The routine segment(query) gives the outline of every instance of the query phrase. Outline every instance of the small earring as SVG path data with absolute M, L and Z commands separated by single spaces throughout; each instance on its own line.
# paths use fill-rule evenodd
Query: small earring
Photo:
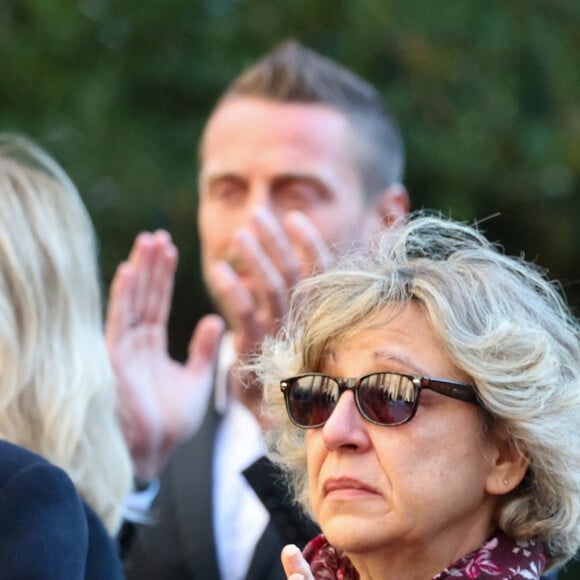
M 504 479 L 503 482 L 504 486 L 508 486 L 509 485 L 509 481 L 506 479 Z

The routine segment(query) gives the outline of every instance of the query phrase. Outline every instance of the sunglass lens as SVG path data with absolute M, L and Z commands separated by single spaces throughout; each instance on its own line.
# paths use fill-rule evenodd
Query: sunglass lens
M 294 380 L 290 385 L 287 396 L 289 414 L 294 422 L 299 425 L 305 427 L 321 426 L 327 421 L 335 407 L 339 397 L 339 384 L 331 378 L 318 375 L 308 375 Z
M 358 392 L 359 402 L 366 416 L 373 422 L 385 425 L 398 425 L 408 420 L 412 415 L 417 392 L 412 380 L 402 375 L 391 373 L 375 373 L 362 380 Z

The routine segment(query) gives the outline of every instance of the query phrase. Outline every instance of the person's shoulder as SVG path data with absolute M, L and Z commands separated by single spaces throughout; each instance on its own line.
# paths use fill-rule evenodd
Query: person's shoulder
M 0 560 L 2 564 L 0 571 L 0 579 L 20 577 L 55 579 L 67 577 L 83 578 L 88 542 L 87 525 L 82 502 L 71 480 L 63 470 L 34 453 L 6 442 L 0 442 Z
M 81 503 L 73 483 L 63 469 L 51 463 L 41 456 L 29 450 L 6 441 L 0 441 L 0 492 L 5 491 L 7 486 L 22 494 L 28 487 L 34 488 L 36 493 L 46 496 L 57 496 L 61 498 L 68 497 L 79 511 L 81 508 Z
M 84 502 L 84 507 L 88 528 L 89 541 L 85 576 L 85 580 L 99 580 L 105 578 L 108 580 L 121 580 L 123 577 L 122 567 L 118 545 L 109 534 L 98 515 Z
M 0 440 L 0 476 L 4 477 L 8 477 L 22 470 L 35 465 L 38 465 L 57 468 L 51 464 L 45 459 L 39 455 L 29 450 L 17 445 L 4 440 Z
M 67 518 L 81 528 L 86 528 L 86 524 L 82 502 L 71 479 L 64 470 L 48 461 L 39 455 L 24 448 L 5 441 L 0 441 L 0 500 L 3 514 L 7 514 L 13 511 L 20 511 L 23 517 L 36 517 Z M 35 509 L 42 506 L 46 509 L 40 510 Z

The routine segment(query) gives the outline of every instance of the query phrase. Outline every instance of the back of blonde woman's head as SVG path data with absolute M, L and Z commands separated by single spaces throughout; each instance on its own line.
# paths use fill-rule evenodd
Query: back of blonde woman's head
M 287 418 L 278 381 L 303 372 L 318 371 L 325 344 L 360 331 L 378 310 L 412 301 L 422 306 L 434 331 L 456 366 L 471 376 L 486 413 L 486 429 L 498 429 L 518 451 L 530 458 L 530 466 L 524 482 L 504 499 L 497 514 L 497 526 L 516 538 L 540 537 L 551 551 L 550 566 L 570 558 L 580 545 L 580 327 L 567 306 L 558 286 L 550 282 L 539 268 L 519 258 L 508 257 L 476 229 L 435 216 L 418 215 L 396 231 L 387 232 L 366 254 L 359 251 L 347 256 L 333 269 L 302 282 L 293 294 L 289 317 L 281 335 L 266 342 L 256 367 L 265 387 L 265 400 L 277 428 L 268 436 L 273 457 L 287 469 L 298 500 L 308 509 L 308 497 L 304 432 L 294 427 Z
M 73 183 L 53 159 L 26 138 L 0 133 L 0 437 L 35 451 L 66 470 L 82 496 L 103 520 L 111 534 L 119 527 L 123 499 L 129 488 L 131 476 L 129 456 L 115 414 L 115 381 L 105 348 L 94 230 L 86 210 Z

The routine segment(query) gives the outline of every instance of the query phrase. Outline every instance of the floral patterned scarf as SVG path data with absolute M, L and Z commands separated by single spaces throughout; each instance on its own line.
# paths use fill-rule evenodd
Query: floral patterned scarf
M 479 549 L 457 560 L 435 576 L 432 580 L 462 579 L 495 580 L 538 580 L 546 563 L 543 546 L 533 540 L 523 541 L 514 540 L 502 532 L 497 532 L 490 540 Z M 325 537 L 321 534 L 308 543 L 303 552 L 305 559 L 309 562 L 312 572 L 316 580 L 358 580 L 359 576 L 349 559 L 328 543 Z

